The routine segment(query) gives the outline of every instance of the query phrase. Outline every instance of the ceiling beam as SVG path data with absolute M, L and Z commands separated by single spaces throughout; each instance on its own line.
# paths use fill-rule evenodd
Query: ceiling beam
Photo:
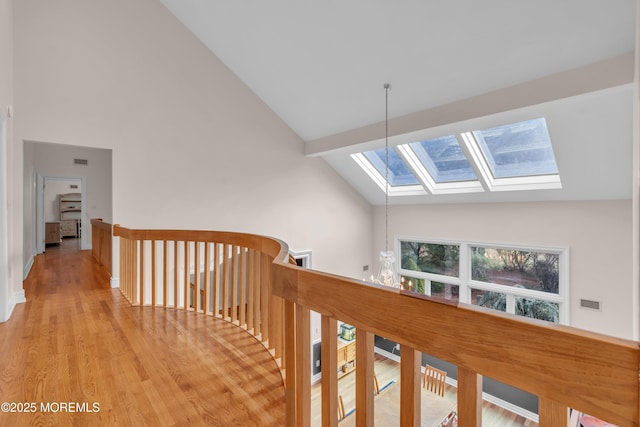
M 431 128 L 552 101 L 631 83 L 634 81 L 634 53 L 629 53 L 581 67 L 462 100 L 399 117 L 389 120 L 389 135 L 394 136 Z M 317 156 L 380 139 L 384 132 L 384 122 L 379 122 L 374 124 L 310 141 L 305 143 L 305 155 L 310 156 Z

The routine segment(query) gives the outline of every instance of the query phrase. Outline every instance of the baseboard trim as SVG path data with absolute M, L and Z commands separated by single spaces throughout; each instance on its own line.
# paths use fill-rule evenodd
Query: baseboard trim
M 12 295 L 7 303 L 7 307 L 4 313 L 0 313 L 0 323 L 5 322 L 9 320 L 16 305 L 20 303 L 25 303 L 26 301 L 24 290 L 19 290 L 21 291 L 16 292 Z
M 23 280 L 26 280 L 29 274 L 34 262 L 34 256 L 32 255 L 27 262 L 27 263 L 24 268 L 23 275 Z
M 13 306 L 15 307 L 16 304 L 25 303 L 26 301 L 25 292 L 24 294 L 24 289 L 14 293 L 12 297 Z
M 120 282 L 119 277 L 111 277 L 110 282 L 110 287 L 113 288 L 119 288 L 120 286 Z

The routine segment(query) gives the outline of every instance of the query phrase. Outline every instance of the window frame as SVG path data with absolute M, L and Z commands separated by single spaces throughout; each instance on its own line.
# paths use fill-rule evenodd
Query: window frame
M 432 239 L 410 236 L 396 236 L 394 246 L 399 258 L 396 267 L 396 273 L 400 276 L 409 276 L 425 280 L 425 295 L 431 295 L 431 282 L 433 281 L 459 286 L 459 303 L 471 304 L 471 294 L 473 289 L 504 293 L 506 297 L 506 313 L 521 317 L 515 313 L 515 297 L 547 301 L 559 305 L 559 324 L 570 325 L 569 274 L 569 249 L 565 248 L 507 244 L 471 241 Z M 555 254 L 559 254 L 558 281 L 558 295 L 547 292 L 480 281 L 471 279 L 472 266 L 471 247 L 479 247 Z M 436 274 L 404 269 L 402 267 L 401 242 L 412 242 L 430 244 L 452 245 L 459 246 L 459 263 L 458 277 L 447 276 Z
M 553 173 L 541 174 L 518 175 L 496 178 L 479 141 L 475 137 L 474 132 L 481 132 L 492 128 L 482 128 L 468 126 L 466 130 L 457 130 L 453 132 L 443 132 L 444 135 L 434 137 L 422 131 L 402 135 L 394 138 L 396 142 L 388 148 L 394 151 L 404 163 L 416 180 L 418 184 L 400 185 L 388 184 L 388 196 L 406 196 L 439 195 L 469 193 L 485 193 L 509 191 L 548 190 L 562 188 L 560 173 L 560 168 L 555 157 L 554 147 L 549 134 L 549 142 L 557 172 Z M 411 144 L 417 144 L 429 140 L 446 136 L 451 136 L 455 138 L 475 175 L 475 179 L 455 181 L 438 182 L 436 177 L 432 176 L 427 167 L 413 149 Z M 387 183 L 385 178 L 363 153 L 377 150 L 372 148 L 368 150 L 350 154 L 350 156 L 369 177 L 383 192 L 387 192 Z M 545 117 L 529 118 L 511 123 L 513 125 L 532 120 L 543 120 L 547 133 L 549 132 Z
M 383 192 L 387 192 L 387 180 L 376 168 L 362 152 L 351 154 L 351 158 L 356 162 Z M 424 188 L 421 184 L 405 185 L 394 185 L 388 184 L 388 191 L 389 196 L 410 196 L 427 194 Z M 407 165 L 411 171 L 415 176 L 415 173 L 409 164 Z M 404 160 L 402 154 L 398 153 L 399 156 Z

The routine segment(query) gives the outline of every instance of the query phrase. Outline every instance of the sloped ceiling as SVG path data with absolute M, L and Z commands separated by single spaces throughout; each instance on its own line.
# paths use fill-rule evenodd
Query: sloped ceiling
M 542 0 L 528 3 L 510 0 L 410 1 L 355 0 L 351 1 L 284 1 L 160 0 L 185 25 L 307 143 L 307 154 L 322 156 L 374 205 L 384 201 L 383 192 L 367 185 L 359 171 L 346 161 L 349 152 L 357 151 L 370 135 L 376 135 L 384 118 L 384 83 L 391 83 L 389 115 L 401 133 L 403 117 L 420 118 L 444 105 L 453 105 L 533 81 L 613 59 L 634 51 L 635 7 L 634 0 Z M 617 61 L 627 68 L 622 79 L 610 78 L 611 71 L 587 74 L 592 81 L 584 87 L 601 94 L 591 96 L 559 91 L 545 99 L 535 95 L 545 90 L 532 89 L 529 106 L 525 95 L 514 108 L 483 111 L 482 105 L 474 105 L 474 117 L 456 117 L 435 124 L 426 119 L 424 128 L 508 123 L 508 116 L 528 117 L 528 113 L 546 116 L 563 183 L 563 190 L 522 194 L 435 197 L 394 201 L 398 203 L 523 200 L 608 199 L 631 198 L 632 88 L 618 89 L 610 87 L 632 82 L 633 60 Z M 569 74 L 572 84 L 580 80 L 580 73 Z

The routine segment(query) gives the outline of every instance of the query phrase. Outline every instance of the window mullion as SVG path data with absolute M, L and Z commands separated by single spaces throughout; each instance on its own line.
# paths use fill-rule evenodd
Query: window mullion
M 471 273 L 470 246 L 467 244 L 460 244 L 459 248 L 459 277 L 461 281 L 459 289 L 459 302 L 470 304 L 471 302 L 471 288 L 468 286 L 471 278 Z

